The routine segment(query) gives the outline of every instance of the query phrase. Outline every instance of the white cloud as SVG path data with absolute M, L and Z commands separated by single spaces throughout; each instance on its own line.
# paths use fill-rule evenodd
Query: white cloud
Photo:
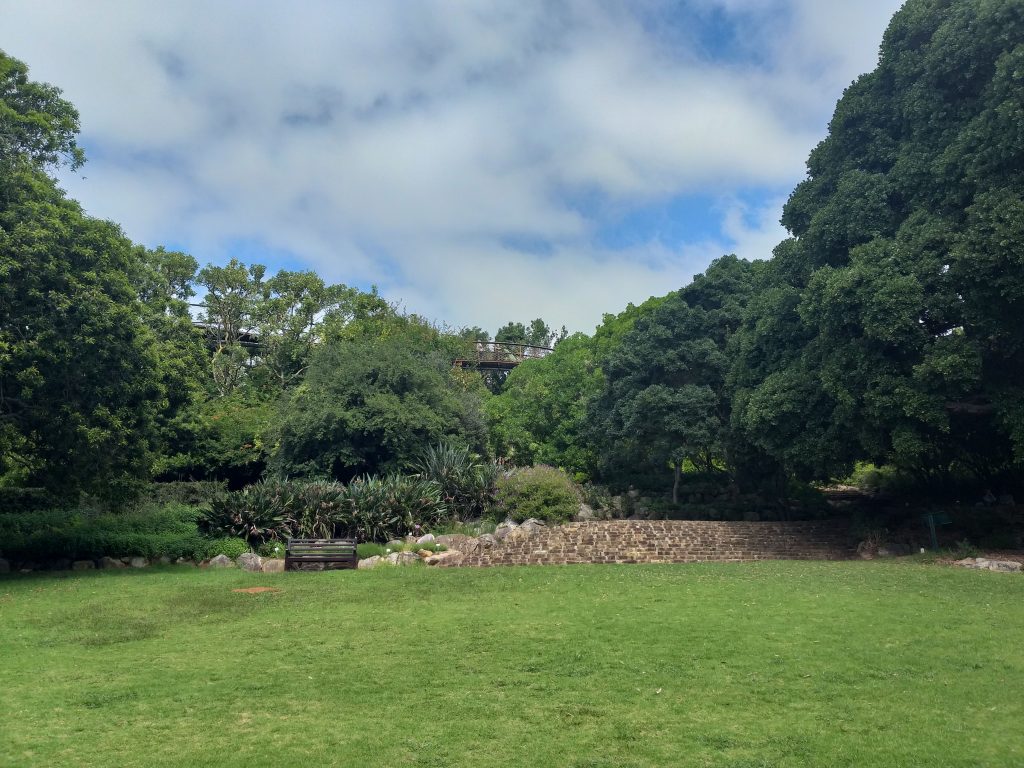
M 494 327 L 511 318 L 544 317 L 553 323 L 588 329 L 606 312 L 678 287 L 722 252 L 764 257 L 782 236 L 775 197 L 746 210 L 737 202 L 739 190 L 784 188 L 796 181 L 842 87 L 873 64 L 881 32 L 898 3 L 892 0 L 852 3 L 805 0 L 692 0 L 697 13 L 718 7 L 737 25 L 737 59 L 704 57 L 686 29 L 670 46 L 649 21 L 674 10 L 662 1 L 465 2 L 454 0 L 274 3 L 260 2 L 0 1 L 5 50 L 29 63 L 34 78 L 56 83 L 79 108 L 91 162 L 65 186 L 91 213 L 121 222 L 129 236 L 146 243 L 186 242 L 201 261 L 222 259 L 228 243 L 243 240 L 294 253 L 329 278 L 361 284 L 375 282 L 411 310 L 453 323 Z M 567 202 L 571 195 L 591 195 L 633 207 L 699 192 L 723 199 L 717 237 L 702 232 L 672 249 L 656 242 L 626 251 L 609 251 L 594 240 L 598 222 Z M 543 258 L 509 249 L 509 236 L 530 238 L 550 246 Z

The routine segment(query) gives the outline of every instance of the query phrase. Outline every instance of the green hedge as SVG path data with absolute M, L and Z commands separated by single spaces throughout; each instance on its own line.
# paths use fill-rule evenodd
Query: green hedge
M 216 542 L 198 532 L 197 520 L 202 510 L 181 504 L 170 504 L 159 506 L 153 505 L 125 513 L 98 513 L 80 510 L 52 510 L 0 516 L 0 556 L 15 562 L 39 562 L 58 559 L 96 559 L 104 556 L 121 557 L 126 556 L 203 558 L 208 556 Z

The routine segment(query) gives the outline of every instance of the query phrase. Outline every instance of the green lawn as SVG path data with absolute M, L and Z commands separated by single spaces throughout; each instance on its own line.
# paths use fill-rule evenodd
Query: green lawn
M 430 570 L 425 568 L 269 575 L 176 568 L 7 578 L 0 582 L 0 766 L 322 766 L 1021 766 L 1024 757 L 1024 577 L 909 563 L 777 563 Z M 279 586 L 279 593 L 235 594 L 231 589 L 258 585 Z

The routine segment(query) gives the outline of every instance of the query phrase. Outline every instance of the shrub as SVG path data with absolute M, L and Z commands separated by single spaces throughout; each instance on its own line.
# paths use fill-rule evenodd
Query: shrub
M 245 540 L 237 538 L 226 537 L 212 542 L 207 546 L 206 555 L 209 559 L 223 554 L 233 560 L 237 559 L 241 555 L 250 551 L 250 547 Z
M 496 510 L 500 515 L 518 522 L 531 518 L 552 522 L 564 522 L 569 520 L 578 512 L 580 501 L 579 491 L 568 476 L 562 471 L 549 466 L 540 465 L 535 467 L 520 469 L 498 480 L 496 492 Z
M 175 503 L 193 506 L 201 506 L 209 502 L 211 498 L 226 490 L 226 483 L 214 481 L 192 481 L 184 482 L 175 481 L 167 482 L 151 483 L 143 492 L 142 497 L 146 503 L 161 505 Z
M 354 525 L 351 502 L 345 487 L 339 483 L 320 481 L 294 484 L 293 497 L 293 518 L 292 535 L 305 538 L 316 537 L 327 538 L 338 536 L 350 535 Z
M 493 463 L 481 461 L 481 457 L 466 448 L 446 443 L 441 443 L 426 449 L 413 467 L 418 477 L 438 483 L 443 501 L 453 516 L 465 519 L 480 516 L 492 501 L 499 470 Z
M 211 499 L 210 509 L 200 520 L 200 529 L 205 532 L 229 537 L 245 539 L 255 550 L 269 541 L 287 538 L 294 529 L 293 510 L 295 494 L 295 487 L 288 482 L 264 481 L 235 492 L 219 493 Z
M 400 538 L 413 530 L 415 525 L 428 528 L 444 520 L 448 509 L 442 500 L 438 483 L 420 478 L 394 474 L 382 478 L 371 476 L 354 480 L 346 489 L 353 519 L 354 535 L 362 541 L 386 542 L 391 539 Z
M 171 558 L 204 556 L 210 543 L 198 530 L 196 522 L 202 510 L 178 504 L 160 506 L 151 505 L 140 509 L 118 514 L 77 509 L 54 509 L 17 515 L 0 515 L 0 553 L 7 559 L 36 562 L 59 558 L 73 559 L 94 559 L 102 557 L 140 556 L 150 558 L 165 556 Z

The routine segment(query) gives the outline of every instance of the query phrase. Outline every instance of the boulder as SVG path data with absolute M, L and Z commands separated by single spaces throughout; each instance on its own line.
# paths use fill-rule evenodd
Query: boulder
M 219 554 L 208 561 L 206 566 L 215 568 L 232 567 L 234 564 L 230 557 L 224 554 Z
M 50 563 L 48 569 L 52 571 L 66 571 L 71 569 L 72 565 L 71 559 L 61 558 Z
M 156 560 L 157 564 L 162 565 L 168 565 L 172 563 L 171 557 L 165 556 L 161 556 Z
M 1013 561 L 1009 561 L 991 560 L 988 565 L 988 570 L 992 571 L 1007 572 L 1021 572 L 1024 568 L 1021 563 Z
M 0 558 L 0 573 L 4 574 L 9 573 L 11 569 L 9 561 L 5 559 Z
M 98 566 L 102 569 L 117 569 L 126 567 L 124 563 L 119 559 L 106 556 L 99 560 Z
M 992 560 L 982 557 L 972 558 L 968 557 L 955 562 L 954 565 L 979 570 L 987 570 L 1001 572 L 1019 572 L 1024 570 L 1024 566 L 1020 562 L 1010 561 Z
M 412 564 L 420 561 L 420 557 L 416 553 L 408 551 L 390 553 L 385 559 L 387 563 L 397 566 L 403 566 Z
M 580 503 L 578 511 L 574 519 L 578 522 L 587 522 L 595 520 L 597 516 L 592 508 L 588 505 L 584 503 Z
M 432 543 L 436 540 L 433 534 L 428 533 L 419 537 L 416 541 L 417 544 L 421 544 Z
M 1015 506 L 1015 499 L 1013 495 L 1009 494 L 1003 494 L 998 497 L 998 504 L 1006 506 Z
M 394 539 L 387 542 L 385 546 L 387 550 L 396 551 L 400 550 L 404 547 L 404 542 L 400 539 Z
M 243 570 L 254 572 L 262 572 L 263 559 L 258 554 L 250 552 L 245 552 L 236 559 L 236 564 Z
M 148 562 L 146 558 L 140 557 L 131 557 L 128 562 L 128 566 L 134 568 L 143 568 L 148 566 Z
M 520 527 L 516 523 L 510 520 L 507 520 L 497 526 L 493 534 L 496 540 L 502 540 L 510 533 Z
M 194 561 L 184 557 L 179 557 L 175 562 L 175 564 L 180 565 L 195 565 Z
M 380 556 L 373 556 L 359 560 L 357 567 L 359 569 L 372 569 L 382 562 L 383 558 Z
M 477 545 L 479 548 L 488 549 L 493 547 L 497 542 L 496 537 L 492 534 L 483 534 L 476 539 Z
M 74 571 L 82 571 L 95 569 L 95 562 L 91 560 L 79 560 L 72 562 L 71 569 Z
M 424 562 L 429 566 L 448 565 L 453 565 L 457 564 L 462 560 L 463 556 L 461 552 L 454 550 L 450 550 L 442 552 L 436 553 L 427 558 Z
M 285 559 L 275 558 L 262 559 L 261 571 L 265 573 L 282 573 L 285 569 Z
M 434 554 L 434 552 L 430 550 L 425 549 L 421 549 L 416 553 L 419 557 L 424 559 Z
M 541 520 L 530 518 L 525 521 L 519 526 L 518 530 L 530 536 L 534 535 L 546 529 L 546 524 Z

